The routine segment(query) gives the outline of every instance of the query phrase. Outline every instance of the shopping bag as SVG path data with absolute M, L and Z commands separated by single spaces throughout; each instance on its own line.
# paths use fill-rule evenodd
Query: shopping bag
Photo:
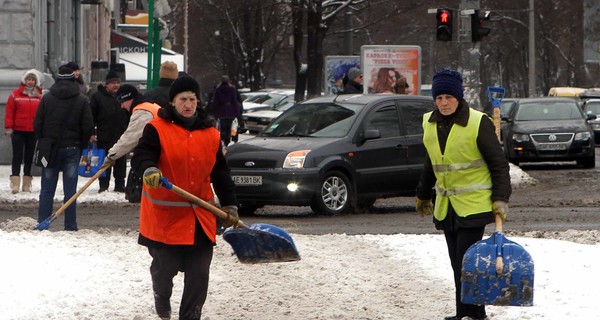
M 83 177 L 91 177 L 95 175 L 99 170 L 103 163 L 106 156 L 106 150 L 97 148 L 96 144 L 90 144 L 87 148 L 82 150 L 82 156 L 81 156 L 78 170 L 78 174 Z M 106 171 L 100 176 L 102 177 L 106 177 Z

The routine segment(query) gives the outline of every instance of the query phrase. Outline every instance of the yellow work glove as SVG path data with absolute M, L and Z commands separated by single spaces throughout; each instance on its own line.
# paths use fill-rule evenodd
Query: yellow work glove
M 508 211 L 508 203 L 504 201 L 500 201 L 498 200 L 493 202 L 492 207 L 492 211 L 495 215 L 499 215 L 502 219 L 502 221 L 505 221 Z
M 103 163 L 101 167 L 101 169 L 103 168 L 107 168 L 113 166 L 115 162 L 116 161 L 109 156 L 106 156 Z
M 416 198 L 416 210 L 418 214 L 422 217 L 424 217 L 428 215 L 432 215 L 434 210 L 432 201 L 430 200 L 422 200 L 417 197 Z
M 223 206 L 222 210 L 227 213 L 227 217 L 223 219 L 222 220 L 222 224 L 224 228 L 232 227 L 230 226 L 236 227 L 239 220 L 238 210 L 237 206 L 232 205 L 230 206 Z
M 156 167 L 149 167 L 144 171 L 143 176 L 143 181 L 147 188 L 157 188 L 161 186 L 160 179 L 162 175 L 161 171 Z

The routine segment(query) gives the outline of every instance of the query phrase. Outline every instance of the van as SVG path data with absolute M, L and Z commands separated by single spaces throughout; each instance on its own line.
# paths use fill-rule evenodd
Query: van
M 548 91 L 548 96 L 565 97 L 573 97 L 577 98 L 582 92 L 586 90 L 585 88 L 569 87 L 553 87 Z

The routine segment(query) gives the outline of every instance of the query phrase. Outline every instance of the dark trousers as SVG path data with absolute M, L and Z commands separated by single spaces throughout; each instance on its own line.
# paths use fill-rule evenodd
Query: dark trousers
M 454 274 L 454 278 L 456 298 L 456 314 L 459 318 L 467 316 L 476 319 L 483 319 L 486 315 L 485 306 L 465 304 L 461 303 L 461 277 L 463 256 L 471 245 L 482 239 L 485 227 L 481 227 L 477 228 L 460 228 L 455 231 L 444 231 L 450 259 Z
M 179 320 L 200 320 L 202 309 L 207 297 L 209 278 L 210 266 L 213 254 L 213 247 L 211 243 L 207 242 L 205 244 L 193 246 L 172 246 L 156 248 L 148 248 L 150 254 L 153 258 L 150 269 L 152 279 L 154 294 L 167 299 L 171 297 L 173 285 L 173 279 L 179 271 L 184 272 L 184 289 L 180 305 L 179 316 Z
M 21 166 L 22 162 L 24 164 L 23 169 L 24 176 L 32 176 L 31 169 L 34 151 L 36 140 L 34 132 L 20 131 L 13 131 L 11 138 L 13 156 L 12 157 L 12 169 L 11 176 L 20 176 Z
M 226 147 L 227 146 L 231 141 L 231 128 L 234 118 L 219 118 L 219 120 L 221 139 Z
M 99 182 L 100 189 L 108 189 L 111 175 L 113 173 L 115 181 L 115 186 L 120 186 L 124 188 L 125 184 L 127 160 L 125 156 L 123 156 L 115 161 L 112 167 L 106 170 L 106 176 L 98 178 Z

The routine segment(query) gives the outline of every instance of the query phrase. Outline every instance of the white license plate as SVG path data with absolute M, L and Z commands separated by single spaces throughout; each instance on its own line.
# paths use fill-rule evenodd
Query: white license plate
M 567 145 L 565 144 L 542 144 L 537 148 L 540 150 L 550 151 L 561 150 L 565 150 L 567 149 Z
M 262 176 L 232 176 L 233 182 L 237 185 L 262 185 Z

